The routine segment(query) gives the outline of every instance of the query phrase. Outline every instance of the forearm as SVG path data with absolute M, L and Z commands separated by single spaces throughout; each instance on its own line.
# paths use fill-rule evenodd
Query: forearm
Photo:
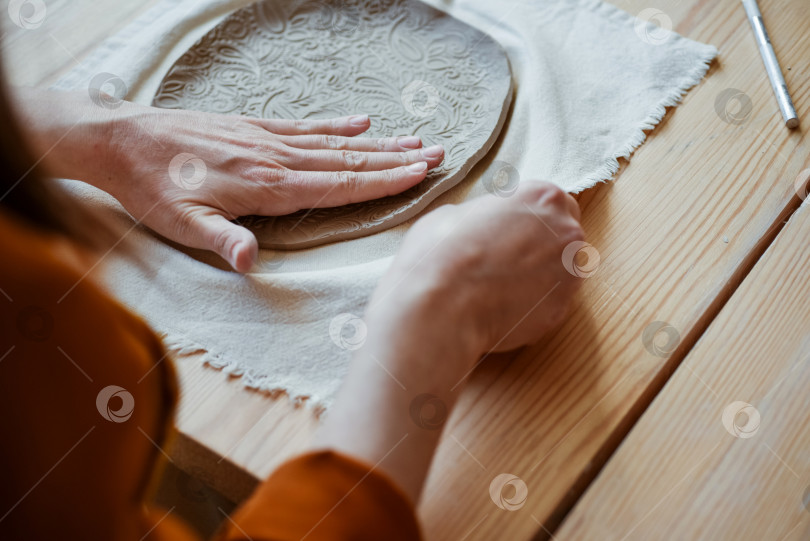
M 332 119 L 283 120 L 157 108 L 124 101 L 97 91 L 63 92 L 34 89 L 17 89 L 15 109 L 30 133 L 27 139 L 43 175 L 85 181 L 113 195 L 133 218 L 165 237 L 186 246 L 214 250 L 238 272 L 248 272 L 257 258 L 258 244 L 254 234 L 233 221 L 235 217 L 250 215 L 278 216 L 313 207 L 330 207 L 371 200 L 409 189 L 426 178 L 428 168 L 437 166 L 443 159 L 443 149 L 438 146 L 422 149 L 418 137 L 367 138 L 357 136 L 369 129 L 370 121 L 367 115 L 355 115 Z
M 64 92 L 35 88 L 19 88 L 16 93 L 15 105 L 21 122 L 28 127 L 27 131 L 29 142 L 39 166 L 50 176 L 84 181 L 103 188 L 113 172 L 115 155 L 112 151 L 113 126 L 117 118 L 124 115 L 127 107 L 112 109 L 94 103 L 86 92 Z
M 367 341 L 356 353 L 350 373 L 316 438 L 315 448 L 331 448 L 366 461 L 390 476 L 416 504 L 444 425 L 462 387 L 460 383 L 477 358 L 479 343 L 469 333 L 471 328 L 453 308 L 437 301 L 442 296 L 425 294 L 419 300 L 380 303 L 370 309 L 365 317 L 368 325 Z

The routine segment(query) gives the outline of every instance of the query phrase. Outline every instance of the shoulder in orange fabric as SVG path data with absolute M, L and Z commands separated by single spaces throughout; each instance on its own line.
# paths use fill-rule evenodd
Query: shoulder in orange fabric
M 257 541 L 288 541 L 304 539 L 310 541 L 416 541 L 421 539 L 418 525 L 413 508 L 408 499 L 386 475 L 370 466 L 341 454 L 329 451 L 309 453 L 293 459 L 280 466 L 258 489 L 225 526 L 220 541 L 252 540 Z
M 0 448 L 4 487 L 0 494 L 0 539 L 139 539 L 145 532 L 142 505 L 146 481 L 160 452 L 155 446 L 163 443 L 175 398 L 174 377 L 160 341 L 141 320 L 104 294 L 75 262 L 77 252 L 65 241 L 33 231 L 8 215 L 0 215 L 0 302 L 4 306 L 0 314 L 0 409 L 0 429 L 4 443 Z

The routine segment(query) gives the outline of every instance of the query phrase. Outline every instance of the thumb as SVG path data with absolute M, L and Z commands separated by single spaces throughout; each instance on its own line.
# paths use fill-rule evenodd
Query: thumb
M 201 247 L 215 252 L 228 262 L 237 272 L 243 273 L 249 271 L 257 259 L 258 253 L 258 244 L 256 238 L 249 230 L 230 221 L 220 214 L 202 215 L 195 219 L 194 226 Z

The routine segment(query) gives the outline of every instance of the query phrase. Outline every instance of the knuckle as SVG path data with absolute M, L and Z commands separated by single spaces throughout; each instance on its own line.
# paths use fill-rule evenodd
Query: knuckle
M 554 186 L 553 189 L 549 189 L 547 196 L 550 202 L 561 205 L 567 204 L 568 195 L 565 191 L 558 187 Z
M 351 196 L 357 192 L 359 187 L 359 183 L 357 175 L 355 173 L 348 171 L 337 171 L 335 175 L 336 182 L 345 193 Z
M 268 168 L 264 174 L 264 179 L 266 183 L 273 185 L 279 185 L 290 179 L 297 179 L 298 174 L 286 168 Z
M 229 232 L 226 230 L 221 230 L 216 233 L 214 240 L 214 251 L 221 253 L 225 252 L 228 244 L 229 236 Z
M 555 203 L 560 203 L 564 201 L 566 194 L 563 190 L 554 184 L 544 181 L 533 181 L 521 184 L 521 193 L 530 201 L 547 201 Z
M 341 146 L 339 137 L 334 135 L 326 135 L 322 137 L 323 147 L 327 149 L 337 149 Z
M 383 151 L 387 149 L 388 147 L 388 143 L 387 139 L 379 138 L 375 140 L 374 145 L 377 151 Z
M 563 242 L 567 244 L 576 241 L 585 241 L 585 236 L 584 231 L 579 223 L 572 218 L 566 220 L 560 227 L 559 235 Z
M 247 180 L 263 184 L 272 184 L 277 183 L 284 179 L 285 175 L 290 171 L 277 165 L 261 165 L 257 164 L 244 170 L 244 176 Z
M 183 238 L 191 234 L 194 229 L 195 221 L 196 223 L 195 214 L 193 211 L 185 211 L 180 213 L 174 222 L 174 230 L 179 237 Z
M 353 170 L 361 168 L 365 166 L 367 162 L 367 159 L 363 153 L 357 151 L 349 150 L 341 150 L 341 157 L 343 162 L 347 168 Z
M 295 148 L 283 143 L 276 143 L 268 146 L 265 150 L 265 155 L 268 157 L 276 157 L 283 160 L 290 160 L 295 158 L 297 151 Z
M 299 198 L 295 196 L 306 183 L 306 180 L 300 172 L 292 171 L 279 171 L 275 173 L 270 181 L 265 183 L 261 192 L 268 201 L 272 201 L 272 207 L 275 213 L 282 215 L 294 212 L 301 209 Z
M 273 160 L 286 157 L 292 154 L 295 149 L 279 138 L 271 136 L 261 136 L 257 137 L 256 134 L 244 134 L 232 142 L 239 148 L 238 158 L 244 161 L 269 160 Z
M 550 204 L 558 209 L 569 210 L 568 203 L 568 195 L 563 189 L 556 188 L 553 192 L 549 192 L 546 199 L 548 202 Z

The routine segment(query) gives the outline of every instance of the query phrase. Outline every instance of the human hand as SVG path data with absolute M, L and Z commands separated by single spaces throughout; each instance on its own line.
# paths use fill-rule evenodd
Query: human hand
M 424 179 L 428 170 L 443 161 L 443 149 L 439 146 L 423 149 L 420 139 L 414 136 L 379 139 L 355 137 L 369 129 L 370 121 L 365 115 L 326 120 L 267 120 L 189 111 L 159 109 L 123 101 L 111 109 L 94 104 L 85 94 L 30 90 L 20 104 L 30 124 L 34 146 L 47 156 L 46 166 L 55 176 L 86 181 L 112 194 L 132 216 L 161 235 L 186 246 L 215 251 L 241 273 L 249 270 L 257 256 L 257 243 L 253 233 L 229 220 L 250 214 L 281 215 L 307 208 L 331 207 L 383 197 L 407 190 Z
M 262 120 L 187 111 L 159 110 L 129 104 L 118 120 L 111 139 L 119 150 L 111 162 L 110 182 L 102 186 L 118 199 L 132 215 L 157 232 L 184 245 L 215 251 L 240 272 L 248 271 L 256 258 L 257 243 L 253 233 L 229 220 L 249 214 L 282 215 L 306 208 L 333 207 L 392 195 L 410 188 L 424 179 L 428 169 L 436 166 L 443 160 L 443 148 L 436 146 L 421 150 L 421 141 L 415 137 L 376 139 L 353 137 L 369 129 L 369 118 L 363 115 L 327 120 Z
M 424 216 L 411 228 L 390 268 L 378 286 L 363 317 L 367 326 L 365 342 L 355 353 L 347 379 L 315 441 L 315 448 L 334 449 L 381 467 L 413 501 L 417 502 L 444 424 L 458 397 L 458 388 L 482 353 L 508 350 L 534 341 L 562 319 L 579 280 L 565 269 L 563 252 L 570 243 L 582 239 L 577 201 L 549 183 L 526 182 L 507 200 L 488 195 L 456 206 L 448 204 Z M 432 408 L 426 423 L 421 414 L 426 402 Z
M 571 196 L 550 183 L 526 182 L 509 198 L 487 196 L 456 205 L 445 205 L 424 216 L 409 231 L 389 271 L 381 282 L 370 303 L 369 321 L 386 321 L 395 326 L 405 318 L 413 328 L 415 319 L 428 319 L 422 326 L 432 326 L 431 335 L 444 336 L 456 343 L 472 344 L 474 356 L 491 351 L 506 351 L 533 342 L 562 319 L 580 280 L 567 270 L 563 262 L 563 250 L 571 243 L 583 239 L 578 204 Z M 416 310 L 417 317 L 401 315 L 410 311 L 411 306 L 427 306 Z

